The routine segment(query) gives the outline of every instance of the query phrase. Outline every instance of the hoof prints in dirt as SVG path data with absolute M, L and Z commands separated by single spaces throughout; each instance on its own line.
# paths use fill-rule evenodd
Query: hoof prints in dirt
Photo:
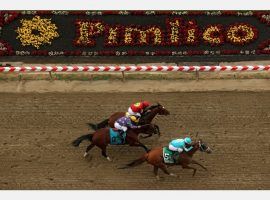
M 270 134 L 269 118 L 270 114 L 270 92 L 183 92 L 181 93 L 123 93 L 125 95 L 100 93 L 69 93 L 17 94 L 5 93 L 1 94 L 0 121 L 0 158 L 1 162 L 0 169 L 0 189 L 270 189 L 268 163 L 270 152 L 269 146 Z M 197 131 L 199 132 L 198 138 L 202 138 L 215 151 L 210 155 L 198 153 L 193 157 L 208 167 L 208 173 L 199 167 L 194 178 L 191 171 L 175 166 L 169 168 L 170 172 L 179 176 L 178 178 L 167 176 L 160 171 L 161 181 L 156 181 L 152 167 L 146 164 L 133 168 L 124 170 L 116 169 L 143 155 L 144 151 L 138 147 L 120 146 L 109 146 L 107 153 L 114 162 L 109 162 L 102 156 L 99 148 L 92 148 L 87 158 L 83 158 L 83 154 L 89 142 L 85 141 L 76 149 L 70 143 L 79 136 L 89 132 L 86 123 L 94 123 L 102 121 L 117 110 L 122 111 L 126 110 L 129 104 L 140 99 L 145 99 L 154 102 L 158 101 L 172 113 L 168 116 L 160 116 L 153 121 L 159 125 L 162 133 L 161 137 L 154 136 L 142 141 L 150 148 L 168 145 L 169 140 L 191 134 L 194 139 Z M 10 103 L 16 101 L 16 105 Z

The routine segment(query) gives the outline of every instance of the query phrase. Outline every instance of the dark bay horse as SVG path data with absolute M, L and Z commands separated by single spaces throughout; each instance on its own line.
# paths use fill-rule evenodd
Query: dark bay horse
M 211 153 L 212 151 L 209 146 L 202 142 L 201 138 L 198 142 L 192 144 L 193 148 L 188 152 L 183 151 L 179 156 L 178 162 L 174 164 L 170 164 L 164 163 L 163 152 L 163 147 L 158 147 L 146 153 L 140 158 L 130 163 L 123 167 L 118 168 L 123 169 L 131 167 L 134 167 L 139 165 L 146 161 L 148 163 L 152 165 L 153 165 L 153 171 L 157 179 L 159 180 L 160 178 L 158 175 L 158 170 L 159 168 L 165 173 L 171 176 L 178 176 L 168 171 L 167 166 L 177 165 L 181 165 L 183 167 L 181 168 L 189 169 L 193 169 L 193 177 L 195 174 L 197 169 L 193 167 L 190 167 L 189 164 L 195 164 L 200 166 L 204 169 L 207 170 L 207 168 L 203 166 L 203 165 L 192 159 L 193 156 L 196 151 L 199 150 L 203 152 Z
M 101 128 L 96 131 L 92 134 L 87 134 L 80 137 L 73 141 L 72 144 L 73 146 L 78 147 L 83 140 L 89 140 L 92 142 L 91 143 L 86 149 L 84 156 L 85 158 L 88 154 L 88 150 L 89 151 L 94 147 L 96 146 L 100 148 L 102 153 L 102 156 L 106 157 L 110 162 L 112 160 L 107 156 L 106 149 L 107 147 L 110 143 L 110 128 Z M 126 137 L 125 144 L 129 144 L 131 146 L 137 146 L 141 147 L 147 152 L 150 150 L 143 144 L 139 141 L 138 136 L 141 132 L 145 132 L 146 134 L 149 130 L 151 132 L 156 131 L 152 124 L 148 124 L 146 125 L 142 125 L 141 128 L 133 129 L 128 129 L 127 132 Z
M 156 115 L 169 115 L 170 113 L 169 111 L 165 109 L 166 108 L 158 103 L 155 105 L 153 105 L 146 108 L 142 114 L 142 115 L 139 122 L 138 121 L 138 125 L 150 124 Z M 107 126 L 114 128 L 114 122 L 118 119 L 126 115 L 126 112 L 117 112 L 113 114 L 109 117 L 110 118 L 104 120 L 101 122 L 97 124 L 87 123 L 93 130 L 97 130 L 101 128 L 103 128 Z M 157 133 L 160 135 L 159 127 L 156 125 L 154 125 L 157 130 Z M 147 135 L 149 136 L 144 137 L 144 138 L 152 136 L 152 134 Z

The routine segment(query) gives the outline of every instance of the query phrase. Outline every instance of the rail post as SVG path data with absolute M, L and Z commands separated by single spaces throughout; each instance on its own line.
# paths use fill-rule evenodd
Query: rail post
M 19 72 L 18 78 L 20 82 L 22 80 L 22 76 Z
M 123 70 L 122 73 L 122 82 L 125 82 L 125 74 Z
M 196 67 L 195 75 L 196 73 L 196 80 L 199 81 L 199 71 Z
M 51 80 L 52 80 L 52 76 L 51 71 L 49 71 L 49 75 Z

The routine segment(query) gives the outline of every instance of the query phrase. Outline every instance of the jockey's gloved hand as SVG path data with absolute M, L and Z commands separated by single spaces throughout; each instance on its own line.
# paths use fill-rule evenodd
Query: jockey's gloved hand
M 183 150 L 184 149 L 178 148 L 178 152 L 181 153 Z

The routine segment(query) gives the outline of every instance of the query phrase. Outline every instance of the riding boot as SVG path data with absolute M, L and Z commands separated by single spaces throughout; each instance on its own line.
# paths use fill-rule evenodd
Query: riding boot
M 119 133 L 119 135 L 122 141 L 122 144 L 126 143 L 125 142 L 124 133 L 126 133 L 122 130 L 120 130 Z
M 179 154 L 180 156 L 179 152 L 174 152 L 172 157 L 173 157 L 174 162 L 177 163 L 179 162 Z

